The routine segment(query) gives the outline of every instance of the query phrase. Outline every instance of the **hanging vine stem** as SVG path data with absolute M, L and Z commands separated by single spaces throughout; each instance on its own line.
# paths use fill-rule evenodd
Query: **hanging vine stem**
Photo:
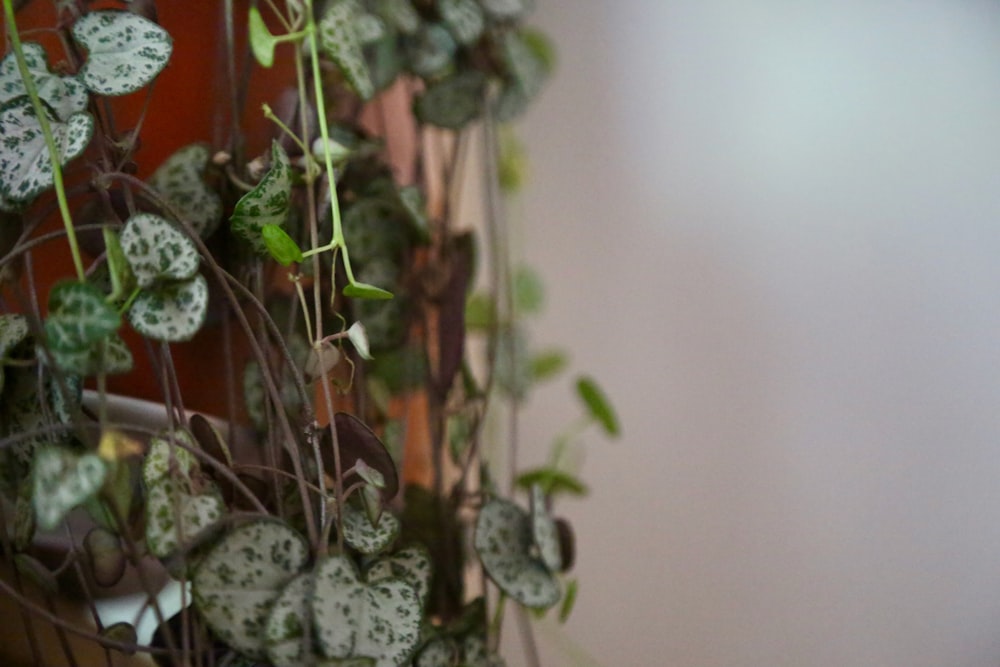
M 8 39 L 15 56 L 19 72 L 46 143 L 53 179 L 53 184 L 60 214 L 67 236 L 78 280 L 82 282 L 86 279 L 82 258 L 66 196 L 59 153 L 47 114 L 27 65 L 18 29 L 12 0 L 2 0 L 7 26 Z

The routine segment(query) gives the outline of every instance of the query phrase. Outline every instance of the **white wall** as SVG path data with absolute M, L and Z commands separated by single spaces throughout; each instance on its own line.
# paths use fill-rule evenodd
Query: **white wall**
M 613 445 L 591 437 L 583 473 L 593 483 L 592 497 L 558 508 L 574 520 L 579 538 L 580 602 L 564 633 L 607 667 L 636 664 L 675 667 L 996 667 L 1000 662 L 1000 7 L 993 1 L 593 0 L 542 0 L 534 17 L 559 45 L 561 70 L 521 128 L 531 154 L 534 178 L 520 205 L 526 256 L 542 270 L 549 288 L 549 308 L 534 331 L 538 342 L 568 341 L 578 368 L 598 376 L 616 400 L 626 436 Z M 566 383 L 538 392 L 524 421 L 533 461 L 543 458 L 549 436 L 576 412 Z M 545 629 L 544 655 L 548 666 L 584 664 L 563 654 Z

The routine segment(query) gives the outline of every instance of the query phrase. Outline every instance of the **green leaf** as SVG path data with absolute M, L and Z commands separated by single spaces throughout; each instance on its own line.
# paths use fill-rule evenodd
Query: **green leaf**
M 466 45 L 474 43 L 483 33 L 485 22 L 483 12 L 476 0 L 438 0 L 438 8 L 446 25 L 459 43 Z
M 547 76 L 547 63 L 541 58 L 545 57 L 536 51 L 530 43 L 526 41 L 520 33 L 511 31 L 505 34 L 503 42 L 503 56 L 510 75 L 528 100 L 534 98 L 540 90 Z
M 536 314 L 541 311 L 544 303 L 544 288 L 541 280 L 537 273 L 529 266 L 517 266 L 513 276 L 513 295 L 516 309 L 523 314 Z
M 265 241 L 261 235 L 263 228 L 268 225 L 283 226 L 287 220 L 290 209 L 293 174 L 290 162 L 286 152 L 277 141 L 272 141 L 271 167 L 254 189 L 248 192 L 237 202 L 230 220 L 232 231 L 251 244 L 256 252 L 263 254 L 268 250 Z
M 40 122 L 28 97 L 18 97 L 0 106 L 0 196 L 13 202 L 26 202 L 53 185 L 53 173 L 49 151 Z M 59 120 L 50 109 L 45 113 L 62 165 L 81 154 L 89 142 L 93 133 L 93 118 L 86 112 L 73 114 L 64 122 Z
M 106 303 L 104 297 L 96 287 L 87 283 L 75 282 L 60 282 L 50 290 L 48 308 L 49 313 L 45 321 L 46 340 L 53 350 L 70 352 L 89 351 L 92 346 L 107 338 L 111 334 L 117 331 L 121 324 L 121 318 L 113 307 Z
M 533 354 L 530 361 L 531 370 L 531 376 L 534 381 L 542 381 L 550 379 L 563 371 L 568 366 L 569 360 L 567 355 L 563 350 L 555 349 L 550 349 L 539 353 Z
M 292 238 L 280 227 L 274 224 L 266 224 L 261 230 L 261 237 L 265 246 L 271 257 L 284 266 L 288 266 L 293 263 L 303 261 L 303 252 Z
M 89 99 L 88 90 L 78 78 L 71 76 L 61 76 L 51 73 L 44 48 L 39 44 L 32 42 L 24 42 L 22 46 L 25 61 L 39 96 L 55 113 L 58 118 L 64 121 L 68 119 L 74 114 L 85 110 Z M 17 63 L 15 55 L 12 50 L 0 62 L 0 104 L 27 94 Z
M 299 534 L 280 521 L 268 519 L 259 519 L 239 526 L 223 536 L 206 554 L 195 568 L 192 578 L 194 604 L 213 632 L 227 645 L 252 658 L 262 659 L 266 657 L 268 636 L 265 629 L 272 606 L 293 577 L 301 571 L 309 557 L 308 545 Z
M 399 520 L 393 515 L 384 511 L 378 519 L 377 525 L 373 525 L 366 513 L 357 509 L 352 505 L 344 505 L 342 520 L 345 541 L 360 552 L 367 555 L 377 554 L 387 549 L 395 540 L 399 534 L 401 526 Z
M 578 590 L 578 582 L 575 578 L 567 582 L 566 588 L 558 616 L 560 623 L 565 623 L 568 619 L 574 607 Z
M 257 6 L 252 4 L 249 11 L 248 24 L 250 45 L 253 54 L 258 63 L 268 69 L 273 65 L 274 57 L 274 51 L 278 41 L 269 31 Z
M 617 415 L 603 391 L 591 377 L 582 377 L 577 380 L 576 386 L 578 395 L 583 402 L 590 416 L 598 422 L 609 436 L 618 436 L 620 432 L 620 426 Z
M 131 623 L 125 622 L 119 622 L 104 627 L 100 633 L 100 636 L 110 640 L 125 644 L 138 644 L 138 635 L 136 629 Z M 122 650 L 127 655 L 133 655 L 136 650 Z
M 590 491 L 585 484 L 576 477 L 553 467 L 543 467 L 527 471 L 518 476 L 516 483 L 518 487 L 529 490 L 535 485 L 539 485 L 547 495 L 557 495 L 563 493 L 576 496 L 584 496 Z
M 100 489 L 106 474 L 106 466 L 102 459 L 93 454 L 79 455 L 67 449 L 56 447 L 41 447 L 35 453 L 33 472 L 33 501 L 37 523 L 42 529 L 51 530 L 58 526 L 68 511 L 86 501 Z
M 495 300 L 488 294 L 476 292 L 469 295 L 466 302 L 465 313 L 465 324 L 468 329 L 481 330 L 487 330 L 492 327 L 496 319 L 496 307 Z
M 497 498 L 490 501 L 481 509 L 476 525 L 474 543 L 487 574 L 504 592 L 523 605 L 534 608 L 547 608 L 557 603 L 561 596 L 558 582 L 543 562 L 532 555 L 534 546 L 531 516 L 518 506 L 506 500 Z
M 335 659 L 368 657 L 375 660 L 375 667 L 397 667 L 406 663 L 418 645 L 422 618 L 421 607 L 417 594 L 410 584 L 399 578 L 382 579 L 376 582 L 363 582 L 352 562 L 344 556 L 334 556 L 326 559 L 317 567 L 312 601 L 314 629 L 322 653 L 325 657 Z
M 460 129 L 476 118 L 481 114 L 486 81 L 485 76 L 477 70 L 469 70 L 441 80 L 430 85 L 416 100 L 414 109 L 418 118 L 421 122 L 449 129 Z
M 133 303 L 128 314 L 132 326 L 140 333 L 152 339 L 170 342 L 179 342 L 191 339 L 201 327 L 205 320 L 209 298 L 207 282 L 201 274 L 196 274 L 192 279 L 178 283 L 157 286 L 153 289 L 141 291 Z
M 48 595 L 55 595 L 58 591 L 58 583 L 54 573 L 38 560 L 32 556 L 26 553 L 17 553 L 13 555 L 13 563 L 19 574 L 29 580 Z
M 343 292 L 344 296 L 351 298 L 369 299 L 376 300 L 385 300 L 393 298 L 393 294 L 388 291 L 372 285 L 360 282 L 355 282 L 344 287 Z
M 203 239 L 208 236 L 217 228 L 222 212 L 221 198 L 218 193 L 208 187 L 204 179 L 204 175 L 209 161 L 209 152 L 206 146 L 199 144 L 190 144 L 180 149 L 165 160 L 149 179 L 149 184 L 177 210 L 183 220 L 187 221 Z
M 162 27 L 134 13 L 108 10 L 87 12 L 73 25 L 73 37 L 87 48 L 88 56 L 79 74 L 85 85 L 92 91 L 106 95 L 122 95 L 136 91 L 150 83 L 168 63 L 172 49 L 172 38 Z
M 354 0 L 335 0 L 323 15 L 319 23 L 319 45 L 322 50 L 340 69 L 348 83 L 362 99 L 370 99 L 375 92 L 355 25 L 362 12 L 360 5 Z
M 102 234 L 105 245 L 107 267 L 112 286 L 112 292 L 107 299 L 114 301 L 123 299 L 136 286 L 136 281 L 121 245 L 120 237 L 117 231 L 108 227 L 103 227 Z
M 139 213 L 129 218 L 120 235 L 121 246 L 140 288 L 147 288 L 160 281 L 169 280 L 187 280 L 196 274 L 200 258 L 194 243 L 166 219 L 150 213 Z

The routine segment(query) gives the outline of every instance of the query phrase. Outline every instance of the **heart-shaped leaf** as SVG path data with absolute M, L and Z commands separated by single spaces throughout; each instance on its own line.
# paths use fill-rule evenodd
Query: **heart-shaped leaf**
M 94 343 L 89 347 L 76 349 L 72 349 L 53 346 L 51 352 L 56 366 L 65 372 L 85 377 L 95 375 L 99 373 L 112 374 L 128 373 L 133 367 L 133 358 L 130 350 L 122 338 L 114 332 L 101 341 Z
M 77 282 L 60 282 L 53 287 L 49 295 L 49 313 L 45 321 L 45 329 L 47 342 L 52 349 L 76 352 L 87 350 L 117 331 L 121 324 L 121 319 L 116 310 L 106 302 L 102 293 L 92 284 Z
M 169 157 L 154 173 L 148 183 L 167 200 L 178 212 L 184 220 L 188 221 L 199 235 L 204 238 L 210 235 L 218 226 L 222 212 L 221 198 L 218 193 L 208 187 L 204 179 L 204 175 L 209 161 L 208 148 L 201 144 L 191 144 L 180 149 Z
M 432 566 L 430 555 L 424 547 L 417 545 L 410 545 L 391 555 L 382 557 L 373 562 L 366 572 L 366 578 L 368 582 L 374 582 L 397 578 L 401 579 L 409 584 L 415 591 L 421 607 L 425 607 L 429 595 Z
M 143 461 L 142 474 L 143 480 L 148 487 L 165 477 L 188 477 L 199 468 L 197 457 L 186 448 L 193 448 L 197 446 L 192 436 L 186 431 L 178 429 L 160 434 L 151 438 L 149 444 L 149 449 Z
M 357 0 L 335 0 L 324 13 L 319 23 L 319 46 L 323 51 L 340 69 L 348 83 L 361 98 L 367 100 L 374 94 L 374 88 L 364 56 L 361 44 L 358 38 L 355 24 L 363 12 Z
M 396 667 L 405 663 L 416 647 L 420 639 L 421 607 L 414 588 L 402 579 L 387 579 L 367 583 L 362 581 L 353 563 L 344 556 L 334 556 L 324 560 L 316 569 L 312 602 L 314 628 L 321 651 L 325 657 L 334 659 L 367 657 L 375 659 L 375 667 Z
M 12 202 L 26 202 L 53 185 L 53 175 L 50 152 L 41 125 L 30 100 L 23 95 L 0 106 L 0 196 Z M 93 119 L 87 112 L 72 114 L 65 122 L 58 119 L 52 111 L 46 110 L 47 121 L 62 165 L 81 154 L 93 135 Z
M 194 243 L 166 219 L 150 213 L 140 213 L 129 218 L 120 235 L 121 246 L 139 287 L 146 288 L 158 281 L 167 280 L 185 280 L 192 277 L 198 271 L 199 255 Z
M 481 509 L 475 530 L 474 545 L 488 575 L 505 593 L 526 606 L 536 608 L 549 608 L 560 600 L 560 588 L 558 582 L 542 561 L 533 556 L 534 543 L 531 517 L 518 506 L 504 499 L 497 498 L 490 501 Z
M 272 141 L 271 167 L 258 184 L 238 201 L 230 218 L 231 228 L 233 232 L 251 244 L 256 252 L 263 254 L 268 251 L 261 234 L 262 229 L 267 225 L 283 226 L 287 220 L 290 208 L 292 181 L 292 171 L 290 161 L 285 151 L 277 141 Z
M 479 0 L 485 11 L 490 18 L 496 21 L 512 21 L 523 17 L 533 9 L 534 5 L 534 0 Z
M 196 608 L 216 635 L 229 646 L 251 657 L 261 659 L 266 658 L 267 636 L 265 628 L 271 608 L 290 580 L 301 571 L 308 558 L 309 552 L 305 540 L 295 531 L 282 522 L 270 519 L 259 519 L 240 526 L 226 534 L 206 554 L 196 567 L 192 579 L 193 596 Z
M 385 20 L 399 32 L 403 34 L 412 34 L 418 30 L 420 23 L 420 17 L 410 0 L 378 0 L 377 11 Z
M 138 635 L 136 629 L 131 623 L 123 622 L 119 622 L 107 626 L 100 632 L 100 636 L 123 644 L 137 644 L 138 640 Z M 135 650 L 128 650 L 124 649 L 121 651 L 127 655 L 133 655 Z
M 42 528 L 48 530 L 57 527 L 68 511 L 90 498 L 101 488 L 106 474 L 106 466 L 102 459 L 93 454 L 80 455 L 67 449 L 56 447 L 42 447 L 35 452 L 33 475 L 33 501 L 37 523 Z
M 438 8 L 446 25 L 458 42 L 466 45 L 474 43 L 483 32 L 485 21 L 483 12 L 476 0 L 438 0 Z
M 187 431 L 177 430 L 153 437 L 143 463 L 142 474 L 146 487 L 146 539 L 150 552 L 157 557 L 164 558 L 195 542 L 217 523 L 226 511 L 218 486 L 201 475 L 200 466 L 194 454 L 180 444 L 192 448 L 196 447 L 194 439 Z
M 388 548 L 395 540 L 399 534 L 401 526 L 399 520 L 393 515 L 387 512 L 383 512 L 374 526 L 367 513 L 349 505 L 345 505 L 343 510 L 342 517 L 344 536 L 345 541 L 360 552 L 367 555 L 377 554 Z
M 311 664 L 314 657 L 312 647 L 305 645 L 306 634 L 312 623 L 310 599 L 313 587 L 312 572 L 304 572 L 295 577 L 284 587 L 271 608 L 264 627 L 266 652 L 269 660 L 277 667 L 298 667 Z
M 249 40 L 254 57 L 261 66 L 269 68 L 273 65 L 275 48 L 279 40 L 271 34 L 257 6 L 250 6 L 248 21 Z
M 459 653 L 459 649 L 455 641 L 449 638 L 443 638 L 439 637 L 431 640 L 421 649 L 414 662 L 414 667 L 451 667 L 458 664 Z
M 396 466 L 389 451 L 374 432 L 358 418 L 348 413 L 335 413 L 334 420 L 337 436 L 340 459 L 345 468 L 352 465 L 360 459 L 368 466 L 377 471 L 382 477 L 384 485 L 381 489 L 384 498 L 388 500 L 394 498 L 399 489 L 399 478 Z M 324 432 L 323 451 L 331 453 L 323 458 L 330 462 L 325 471 L 332 476 L 335 475 L 332 464 L 332 438 L 328 430 Z M 355 473 L 345 475 L 344 484 L 349 486 L 362 481 Z
M 202 480 L 202 493 L 192 493 L 190 480 L 180 477 L 165 476 L 147 488 L 145 508 L 146 512 L 146 541 L 150 552 L 160 558 L 164 558 L 195 542 L 219 521 L 226 511 L 220 492 L 214 483 Z
M 24 58 L 39 96 L 55 113 L 59 119 L 66 120 L 75 113 L 86 110 L 89 92 L 78 78 L 71 76 L 60 76 L 51 73 L 44 48 L 39 44 L 32 42 L 24 42 L 22 46 Z M 27 94 L 17 63 L 15 55 L 12 50 L 0 63 L 0 104 Z
M 187 341 L 196 334 L 204 322 L 207 311 L 209 295 L 207 283 L 203 276 L 196 274 L 192 279 L 178 283 L 159 285 L 154 288 L 140 292 L 131 306 L 128 316 L 133 327 L 142 334 L 152 339 L 170 342 Z
M 125 571 L 127 559 L 118 536 L 105 528 L 95 527 L 85 536 L 83 545 L 91 570 L 94 581 L 100 586 L 107 587 L 113 586 L 120 581 Z
M 470 70 L 449 77 L 432 84 L 417 98 L 414 109 L 419 121 L 449 129 L 460 129 L 479 116 L 481 112 L 486 81 L 485 76 L 477 70 Z
M 85 13 L 73 26 L 73 37 L 88 49 L 88 56 L 80 72 L 81 79 L 90 90 L 105 95 L 122 95 L 136 91 L 148 84 L 166 66 L 172 51 L 172 39 L 166 31 L 156 24 L 132 12 L 104 10 Z
M 427 80 L 439 78 L 452 70 L 457 48 L 456 38 L 443 26 L 436 24 L 424 24 L 417 33 L 405 41 L 408 68 L 415 74 Z
M 260 231 L 260 236 L 267 251 L 271 257 L 283 266 L 288 266 L 293 263 L 303 261 L 303 253 L 295 241 L 279 226 L 272 224 L 266 224 Z
M 356 322 L 351 325 L 347 331 L 348 338 L 354 346 L 360 357 L 365 360 L 372 360 L 373 358 L 370 352 L 368 337 L 363 323 Z

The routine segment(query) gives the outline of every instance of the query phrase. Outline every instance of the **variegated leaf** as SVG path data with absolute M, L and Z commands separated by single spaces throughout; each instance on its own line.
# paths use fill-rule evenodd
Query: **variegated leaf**
M 122 95 L 136 91 L 150 83 L 166 65 L 172 52 L 172 39 L 166 31 L 156 24 L 132 12 L 104 10 L 87 12 L 73 26 L 73 37 L 87 49 L 88 55 L 79 75 L 90 90 L 105 95 Z

